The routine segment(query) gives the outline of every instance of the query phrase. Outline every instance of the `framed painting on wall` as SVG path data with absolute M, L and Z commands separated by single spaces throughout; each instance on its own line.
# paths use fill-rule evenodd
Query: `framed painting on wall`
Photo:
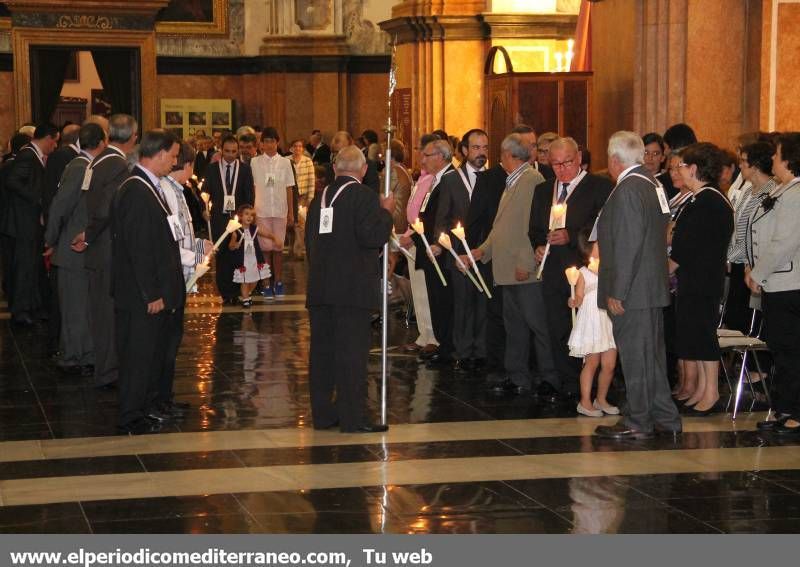
M 202 130 L 207 134 L 217 130 L 233 130 L 233 99 L 171 99 L 163 98 L 161 102 L 161 126 L 173 132 L 177 135 L 179 130 L 182 138 L 193 137 L 198 130 Z
M 167 7 L 162 9 L 156 16 L 156 31 L 161 34 L 176 35 L 226 35 L 228 31 L 228 16 L 229 4 L 228 0 L 171 0 Z

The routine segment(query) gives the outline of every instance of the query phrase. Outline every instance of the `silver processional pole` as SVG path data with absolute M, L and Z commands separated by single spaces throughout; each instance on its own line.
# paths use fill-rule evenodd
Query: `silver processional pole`
M 387 352 L 388 348 L 388 322 L 389 318 L 388 301 L 389 276 L 388 272 L 389 266 L 389 245 L 388 240 L 383 249 L 382 312 L 381 377 L 381 421 L 382 425 L 387 425 L 387 394 L 388 360 Z M 386 135 L 386 147 L 384 163 L 384 198 L 390 195 L 392 163 L 391 165 L 391 142 L 394 129 L 392 122 L 392 97 L 397 85 L 396 42 L 396 37 L 392 44 L 391 62 L 388 91 Z

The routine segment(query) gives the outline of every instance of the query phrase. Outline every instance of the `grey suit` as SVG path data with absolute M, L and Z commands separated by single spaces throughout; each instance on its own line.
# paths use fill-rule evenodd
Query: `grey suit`
M 598 221 L 598 241 L 601 257 L 598 287 L 598 307 L 606 310 L 608 298 L 620 299 L 625 310 L 624 315 L 611 317 L 626 383 L 629 414 L 623 419 L 628 427 L 644 432 L 651 432 L 655 425 L 668 430 L 679 431 L 681 427 L 680 417 L 671 398 L 666 372 L 666 358 L 662 310 L 669 302 L 666 232 L 669 215 L 662 213 L 656 191 L 656 182 L 643 166 L 639 166 L 623 178 L 617 185 L 604 207 Z
M 74 237 L 84 229 L 88 220 L 85 192 L 81 190 L 84 174 L 90 160 L 84 155 L 80 155 L 71 161 L 65 169 L 51 205 L 45 236 L 46 243 L 55 249 L 52 261 L 59 269 L 58 285 L 59 303 L 61 307 L 61 319 L 60 350 L 62 354 L 60 364 L 67 366 L 78 365 L 82 366 L 94 364 L 94 355 L 88 319 L 89 291 L 89 283 L 88 274 L 85 269 L 85 255 L 71 251 L 70 244 Z
M 506 188 L 501 199 L 491 232 L 479 249 L 483 252 L 482 262 L 487 263 L 491 261 L 494 279 L 503 294 L 503 316 L 506 333 L 505 367 L 509 378 L 518 386 L 528 388 L 542 380 L 558 385 L 558 379 L 553 360 L 541 283 L 536 281 L 536 263 L 533 249 L 528 235 L 535 187 L 543 181 L 542 175 L 528 166 L 512 186 Z M 528 362 L 531 330 L 534 335 L 538 375 L 536 380 L 532 380 Z M 516 281 L 516 269 L 529 273 L 528 279 Z

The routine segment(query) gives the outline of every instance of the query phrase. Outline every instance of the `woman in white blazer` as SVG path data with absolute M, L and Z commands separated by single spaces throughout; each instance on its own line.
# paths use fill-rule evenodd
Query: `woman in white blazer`
M 751 218 L 748 243 L 748 264 L 745 275 L 745 282 L 754 294 L 761 293 L 766 332 L 766 340 L 775 360 L 773 408 L 776 415 L 776 421 L 760 422 L 759 427 L 783 436 L 800 436 L 800 231 L 797 226 L 800 215 L 800 132 L 782 133 L 777 140 L 777 150 L 773 160 L 773 171 L 780 183 L 762 202 Z

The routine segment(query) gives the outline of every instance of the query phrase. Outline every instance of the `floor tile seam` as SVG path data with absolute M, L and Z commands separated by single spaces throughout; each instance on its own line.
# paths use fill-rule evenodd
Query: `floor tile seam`
M 19 358 L 29 385 L 37 402 L 39 410 L 45 420 L 49 432 L 52 439 L 54 439 L 55 435 L 44 410 L 44 408 L 37 390 L 33 383 L 25 358 L 19 345 L 15 334 L 11 331 L 10 335 L 16 351 L 17 355 Z
M 78 502 L 78 505 L 82 514 L 84 521 L 85 521 L 88 528 L 90 534 L 94 534 L 94 530 L 92 525 L 88 518 L 88 517 L 83 506 L 82 502 Z
M 669 503 L 669 499 L 658 498 L 645 492 L 638 487 L 627 484 L 628 488 L 633 490 L 641 495 L 659 503 L 663 507 L 673 513 L 678 513 L 678 514 L 689 518 L 694 521 L 698 522 L 719 533 L 725 533 L 725 532 L 703 520 Z
M 322 465 L 282 465 L 267 467 L 204 469 L 173 471 L 56 477 L 62 483 L 70 486 L 85 485 L 104 480 L 133 480 L 144 477 L 159 496 L 175 496 L 160 492 L 166 483 L 181 476 L 195 475 L 195 482 L 208 479 L 209 475 L 221 475 L 228 479 L 238 476 L 247 476 L 246 471 L 262 476 L 264 480 L 272 479 L 283 486 L 290 485 L 300 489 L 313 489 L 315 486 L 298 485 L 297 480 L 314 469 L 322 472 L 321 478 L 333 478 L 325 475 L 343 471 L 352 477 L 356 473 L 375 476 L 374 462 L 361 463 L 346 463 Z M 543 467 L 563 466 L 563 457 L 586 460 L 586 454 L 570 453 L 557 455 L 498 457 L 488 457 L 395 461 L 382 464 L 383 480 L 377 485 L 410 484 L 414 482 L 399 482 L 388 477 L 398 477 L 424 469 L 448 464 L 451 471 L 459 464 L 462 470 L 470 470 L 469 465 L 502 466 L 528 463 L 543 466 L 539 474 L 521 477 L 517 476 L 501 477 L 494 473 L 487 478 L 481 477 L 482 481 L 500 480 L 584 477 L 598 476 L 597 473 L 583 470 L 567 471 L 563 467 L 557 475 Z M 743 469 L 721 466 L 711 469 L 701 461 L 687 459 L 681 472 L 720 472 Z M 19 485 L 45 483 L 55 479 L 46 478 L 0 481 L 0 494 L 5 495 L 4 502 L 9 502 L 8 491 Z M 618 453 L 592 453 L 594 460 L 602 462 L 593 465 L 609 465 L 605 461 L 622 459 L 639 452 L 622 452 Z M 629 472 L 621 471 L 599 476 L 624 476 L 657 474 L 646 467 L 642 472 Z M 376 483 L 362 481 L 356 484 L 339 484 L 316 486 L 318 488 L 337 488 L 371 485 Z M 662 452 L 659 456 L 662 461 L 672 456 L 682 456 L 687 450 Z M 461 480 L 452 482 L 469 482 L 479 480 L 463 474 Z M 787 452 L 779 450 L 794 448 L 774 447 L 772 453 Z M 715 452 L 728 452 L 732 449 L 719 449 Z M 296 488 L 279 488 L 278 490 L 293 490 Z
M 177 436 L 183 437 L 184 443 L 191 444 L 199 436 L 198 442 L 228 450 L 259 449 L 279 449 L 305 447 L 353 446 L 375 444 L 375 440 L 350 437 L 338 439 L 334 435 L 321 437 L 312 430 L 284 429 L 254 429 L 226 431 L 196 431 L 168 433 L 147 440 L 154 441 L 154 448 L 141 454 L 163 454 L 186 452 L 182 448 L 158 447 L 159 439 L 171 441 Z M 487 425 L 485 421 L 461 422 L 445 422 L 434 424 L 419 424 L 420 428 L 431 427 L 443 430 L 432 432 L 429 438 L 419 438 L 413 434 L 417 426 L 412 425 L 400 434 L 390 432 L 388 439 L 383 438 L 376 444 L 416 443 L 499 440 L 551 439 L 565 437 L 585 437 L 578 432 L 574 435 L 554 434 L 546 425 L 539 431 L 525 431 L 523 437 L 519 428 L 525 424 L 515 420 L 492 420 L 502 427 L 507 425 L 518 431 L 487 431 L 485 435 L 454 435 L 453 430 L 458 428 L 459 423 Z M 59 453 L 74 443 L 84 444 L 90 440 L 95 440 L 103 446 L 107 440 L 120 438 L 107 436 L 101 437 L 68 438 L 49 440 L 31 440 L 44 460 L 113 456 L 124 456 L 132 453 L 106 449 L 92 451 L 90 446 L 79 447 L 71 454 L 57 454 L 49 457 L 48 453 Z M 265 440 L 257 446 L 235 443 L 243 431 L 259 433 Z M 0 462 L 14 462 L 20 459 L 5 459 L 0 453 Z M 213 450 L 200 447 L 196 452 Z M 5 443 L 26 443 L 26 441 L 10 441 Z M 724 428 L 719 432 L 728 432 Z M 282 439 L 288 435 L 290 439 Z M 0 442 L 0 452 L 3 446 Z

